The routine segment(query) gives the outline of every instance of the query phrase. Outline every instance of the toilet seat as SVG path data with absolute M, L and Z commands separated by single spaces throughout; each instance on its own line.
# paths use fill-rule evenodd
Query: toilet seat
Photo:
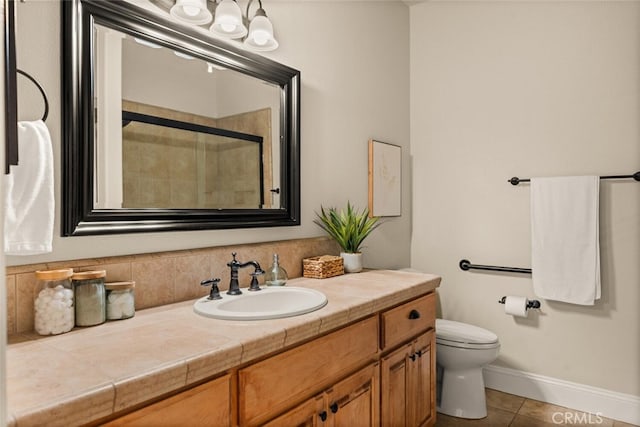
M 476 326 L 460 322 L 440 319 L 436 319 L 436 343 L 442 345 L 461 348 L 472 349 L 487 349 L 496 348 L 500 346 L 497 335 L 490 331 Z

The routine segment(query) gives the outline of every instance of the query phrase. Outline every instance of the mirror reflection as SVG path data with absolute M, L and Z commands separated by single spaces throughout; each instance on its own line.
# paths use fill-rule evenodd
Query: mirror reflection
M 123 111 L 122 182 L 122 208 L 173 208 L 177 206 L 195 209 L 215 209 L 231 206 L 242 208 L 263 208 L 262 137 L 253 135 L 224 131 L 216 128 L 160 118 L 156 116 Z M 236 170 L 235 165 L 242 165 L 242 170 Z
M 169 15 L 136 6 L 128 2 L 96 0 L 70 0 L 62 2 L 62 227 L 63 236 L 169 231 L 294 226 L 300 223 L 300 71 L 208 36 L 198 29 L 177 24 Z
M 95 117 L 94 208 L 225 209 L 279 209 L 279 175 L 272 173 L 280 168 L 279 140 L 280 130 L 280 87 L 181 52 L 166 48 L 101 25 L 95 25 Z

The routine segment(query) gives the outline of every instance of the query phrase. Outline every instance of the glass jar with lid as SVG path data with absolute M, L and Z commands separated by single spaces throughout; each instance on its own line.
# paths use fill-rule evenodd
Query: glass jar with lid
M 134 294 L 135 282 L 131 281 L 126 282 L 114 282 L 105 284 L 106 294 L 106 310 L 107 320 L 114 320 L 127 319 L 133 317 L 135 314 L 135 296 Z
M 72 279 L 75 297 L 75 322 L 76 326 L 93 326 L 106 322 L 105 293 L 105 283 L 106 271 L 102 270 L 78 272 L 73 274 Z
M 34 304 L 34 327 L 37 333 L 41 335 L 53 335 L 68 332 L 74 327 L 74 294 L 70 278 L 73 276 L 73 269 L 60 269 L 58 270 L 36 271 L 35 276 L 38 282 L 38 287 L 35 293 Z

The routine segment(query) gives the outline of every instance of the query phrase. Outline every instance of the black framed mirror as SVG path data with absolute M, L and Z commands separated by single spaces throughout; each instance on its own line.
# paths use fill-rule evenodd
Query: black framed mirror
M 299 71 L 207 36 L 198 29 L 178 25 L 168 17 L 123 1 L 74 0 L 62 2 L 63 54 L 62 79 L 62 121 L 63 169 L 62 232 L 63 236 L 165 231 L 287 226 L 300 225 L 300 112 L 300 75 Z M 127 126 L 131 112 L 148 117 L 155 123 L 181 123 L 176 130 L 147 125 L 151 130 Z
M 17 96 L 17 79 L 15 31 L 15 7 L 14 0 L 4 0 L 3 4 L 4 10 L 4 56 L 5 72 L 4 76 L 5 104 L 5 174 L 10 173 L 10 166 L 18 164 Z

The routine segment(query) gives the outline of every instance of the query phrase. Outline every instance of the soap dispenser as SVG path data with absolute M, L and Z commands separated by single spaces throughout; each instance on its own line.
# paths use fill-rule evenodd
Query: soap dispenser
M 279 258 L 278 254 L 273 254 L 273 263 L 266 273 L 265 278 L 265 284 L 268 286 L 283 286 L 287 282 L 288 276 L 286 270 L 280 266 L 279 262 Z

